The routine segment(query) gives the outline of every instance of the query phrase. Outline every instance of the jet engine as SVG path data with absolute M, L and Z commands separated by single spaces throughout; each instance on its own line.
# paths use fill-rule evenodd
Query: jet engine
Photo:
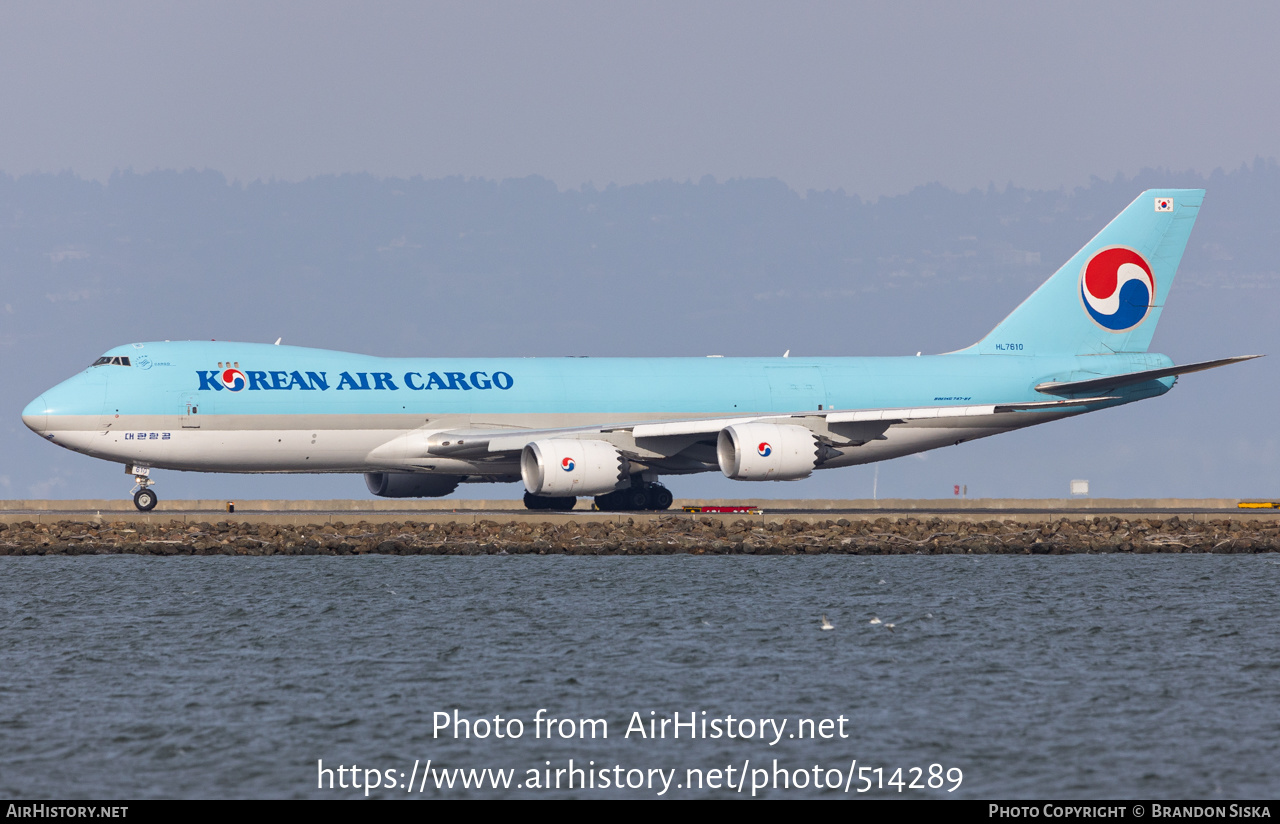
M 527 491 L 534 495 L 557 497 L 599 495 L 630 486 L 629 462 L 613 445 L 603 441 L 559 438 L 535 441 L 526 445 L 522 452 L 520 465 L 522 478 Z
M 371 472 L 364 475 L 367 487 L 371 493 L 381 497 L 398 498 L 421 497 L 440 497 L 452 493 L 461 481 L 461 476 L 412 473 Z
M 729 426 L 720 431 L 717 442 L 718 463 L 724 475 L 731 479 L 753 481 L 776 480 L 798 480 L 809 476 L 819 461 L 821 448 L 814 432 L 802 426 L 766 423 L 749 423 Z

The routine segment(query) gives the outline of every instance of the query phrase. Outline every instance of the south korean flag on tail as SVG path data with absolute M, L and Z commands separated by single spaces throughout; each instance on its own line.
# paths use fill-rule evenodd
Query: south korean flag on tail
M 1174 202 L 1172 198 L 1162 197 L 1158 197 L 1154 199 L 1154 208 L 1155 212 L 1174 212 Z

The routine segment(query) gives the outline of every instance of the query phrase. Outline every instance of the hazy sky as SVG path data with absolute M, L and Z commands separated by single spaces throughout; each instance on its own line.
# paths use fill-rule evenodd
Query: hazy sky
M 959 188 L 1007 183 L 1052 188 L 1152 166 L 1206 171 L 1280 153 L 1280 74 L 1274 64 L 1280 6 L 1273 3 L 1132 2 L 798 3 L 701 2 L 583 3 L 219 2 L 3 3 L 0 21 L 0 172 L 69 171 L 102 179 L 117 168 L 213 168 L 240 180 L 360 171 L 389 176 L 546 176 L 563 187 L 702 177 L 776 176 L 797 189 L 841 187 L 864 196 L 899 193 L 931 180 Z
M 1280 76 L 1273 57 L 1280 34 L 1280 3 L 1161 2 L 766 3 L 736 2 L 341 3 L 335 2 L 32 3 L 0 2 L 0 174 L 62 171 L 105 180 L 116 169 L 212 169 L 241 181 L 363 171 L 387 177 L 547 177 L 563 188 L 703 178 L 779 178 L 797 190 L 839 188 L 870 199 L 937 181 L 952 189 L 1012 184 L 1052 190 L 1155 167 L 1206 172 L 1280 154 Z M 431 341 L 386 337 L 368 319 L 319 325 L 314 314 L 343 308 L 333 293 L 317 292 L 269 317 L 236 312 L 240 325 L 192 308 L 201 291 L 178 280 L 122 300 L 138 272 L 120 273 L 122 259 L 149 273 L 161 264 L 212 266 L 240 256 L 256 263 L 239 272 L 286 290 L 304 281 L 309 240 L 259 260 L 246 236 L 229 234 L 189 248 L 147 247 L 165 227 L 152 223 L 136 247 L 88 204 L 67 210 L 48 180 L 32 188 L 48 194 L 47 249 L 28 233 L 0 258 L 14 278 L 0 302 L 0 349 L 43 352 L 37 365 L 11 356 L 0 369 L 9 393 L 0 439 L 22 438 L 20 450 L 0 445 L 0 494 L 101 495 L 123 480 L 117 467 L 50 449 L 23 429 L 16 414 L 23 403 L 105 349 L 126 339 L 167 337 L 172 324 L 207 333 L 391 354 L 397 346 L 433 352 Z M 1246 494 L 1275 487 L 1276 441 L 1267 417 L 1275 358 L 1189 380 L 1160 411 L 1141 410 L 1001 439 L 1008 447 L 947 452 L 847 473 L 767 493 L 865 495 L 875 482 L 884 494 L 931 495 L 959 480 L 981 493 L 1061 494 L 1069 477 L 1093 477 L 1100 493 Z M 1273 326 L 1242 322 L 1238 309 L 1274 314 L 1274 232 L 1236 247 L 1236 253 L 1265 264 L 1214 279 L 1201 295 L 1183 287 L 1178 336 L 1198 344 L 1170 352 L 1182 361 L 1274 350 Z M 858 330 L 812 323 L 807 313 L 763 336 L 720 307 L 719 314 L 658 313 L 649 335 L 699 352 L 756 353 L 751 347 L 870 354 Z M 364 495 L 358 479 L 247 480 L 167 473 L 167 497 Z M 538 320 L 523 306 L 481 320 L 501 329 L 484 344 L 506 352 L 523 351 L 517 325 Z M 1002 469 L 1028 443 L 1044 451 L 1043 489 Z M 1197 244 L 1231 245 L 1212 222 L 1258 201 L 1209 201 Z M 476 317 L 452 317 L 434 351 L 456 355 L 475 338 Z M 887 292 L 856 308 L 919 324 L 922 315 Z M 1110 486 L 1099 470 L 1079 475 L 1056 455 L 1109 454 Z M 638 354 L 631 339 L 610 344 L 540 342 L 581 354 Z M 730 489 L 719 475 L 681 483 L 680 494 L 766 494 Z M 1125 427 L 1143 427 L 1145 443 L 1178 442 L 1158 464 L 1124 437 Z M 111 220 L 135 219 L 168 199 L 145 188 Z M 428 281 L 384 279 L 372 285 L 390 306 Z M 316 232 L 337 214 L 374 215 L 363 201 L 308 215 Z M 106 295 L 128 311 L 58 301 L 62 295 Z M 944 322 L 950 348 L 983 330 Z M 1064 228 L 1059 244 L 1082 243 L 1097 225 Z M 621 292 L 634 286 L 619 270 L 593 287 Z M 1015 295 L 965 297 L 1012 307 L 1034 284 Z M 690 268 L 712 258 L 697 244 L 688 249 Z M 527 224 L 529 251 L 540 249 L 535 214 Z M 377 244 L 394 246 L 398 234 L 373 226 Z M 564 286 L 548 283 L 535 294 L 554 302 Z M 377 318 L 401 337 L 418 327 Z M 820 273 L 801 270 L 803 295 Z M 1116 192 L 1117 211 L 1137 192 Z M 1243 285 L 1267 285 L 1267 291 L 1229 291 Z

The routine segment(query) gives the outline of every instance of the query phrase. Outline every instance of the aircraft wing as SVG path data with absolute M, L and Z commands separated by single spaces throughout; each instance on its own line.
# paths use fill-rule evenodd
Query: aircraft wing
M 529 442 L 554 438 L 608 441 L 639 458 L 672 457 L 699 442 L 712 441 L 721 430 L 729 426 L 750 423 L 768 423 L 806 426 L 825 441 L 837 446 L 857 446 L 870 440 L 881 439 L 889 428 L 912 421 L 951 418 L 977 418 L 1016 412 L 1053 411 L 1113 400 L 1109 395 L 1061 400 L 980 405 L 919 407 L 837 411 L 807 411 L 781 414 L 651 421 L 549 429 L 459 430 L 409 433 L 396 441 L 408 439 L 399 447 L 414 458 L 439 457 L 510 459 L 517 456 Z

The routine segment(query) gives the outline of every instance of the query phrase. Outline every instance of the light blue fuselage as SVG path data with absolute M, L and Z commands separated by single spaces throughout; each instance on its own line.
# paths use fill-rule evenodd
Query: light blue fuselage
M 366 456 L 393 435 L 417 429 L 448 430 L 494 427 L 534 429 L 902 407 L 942 407 L 1046 400 L 1035 385 L 1168 366 L 1172 361 L 1157 354 L 1068 357 L 963 354 L 882 358 L 549 358 L 450 359 L 386 358 L 287 346 L 213 342 L 166 342 L 125 345 L 104 355 L 130 359 L 130 365 L 96 365 L 49 390 L 24 409 L 24 421 L 56 442 L 107 459 L 173 469 L 254 472 L 373 471 L 406 467 Z M 974 428 L 965 440 L 1086 411 L 1078 406 L 1069 411 L 1025 412 Z M 827 461 L 830 467 L 905 454 L 891 440 L 850 450 L 848 459 Z M 1120 398 L 1090 408 L 1135 400 L 1168 391 L 1172 377 L 1128 388 Z M 954 442 L 949 433 L 901 444 L 910 452 Z M 436 470 L 485 474 L 485 465 L 444 463 Z M 228 367 L 243 374 L 243 387 L 235 392 L 221 380 Z M 499 461 L 492 474 L 512 475 L 512 466 Z M 237 435 L 253 445 L 248 451 L 236 445 Z

